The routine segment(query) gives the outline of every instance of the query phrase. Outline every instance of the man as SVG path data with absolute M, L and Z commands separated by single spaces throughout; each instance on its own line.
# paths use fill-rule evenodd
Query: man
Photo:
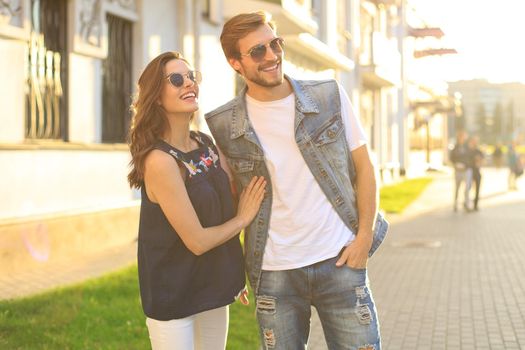
M 481 179 L 481 173 L 480 169 L 483 161 L 484 155 L 478 145 L 480 139 L 476 136 L 472 136 L 468 141 L 469 153 L 469 167 L 471 170 L 471 183 L 466 186 L 470 188 L 474 185 L 475 194 L 473 204 L 473 210 L 478 211 L 479 209 L 478 205 Z
M 455 180 L 454 207 L 453 207 L 454 211 L 457 211 L 458 196 L 461 185 L 464 184 L 464 208 L 468 213 L 470 210 L 470 202 L 469 197 L 472 169 L 468 167 L 470 154 L 467 142 L 468 135 L 463 129 L 457 132 L 457 141 L 450 154 L 450 159 L 454 166 Z
M 497 143 L 493 151 L 492 156 L 493 163 L 497 168 L 501 168 L 503 163 L 503 154 L 502 147 L 501 143 Z
M 379 325 L 366 270 L 368 257 L 379 245 L 386 231 L 386 221 L 376 221 L 376 237 L 373 232 L 377 209 L 377 190 L 374 170 L 367 148 L 364 133 L 345 92 L 335 81 L 299 81 L 283 75 L 284 41 L 276 35 L 275 26 L 264 12 L 237 15 L 225 23 L 221 37 L 222 48 L 229 63 L 245 80 L 246 88 L 233 100 L 206 115 L 207 122 L 220 150 L 228 161 L 230 173 L 238 190 L 246 186 L 254 174 L 270 179 L 260 213 L 246 230 L 245 254 L 248 277 L 255 292 L 257 313 L 263 347 L 267 349 L 305 349 L 309 335 L 311 306 L 316 306 L 329 349 L 380 349 Z
M 509 190 L 517 190 L 517 180 L 524 172 L 520 154 L 516 150 L 517 145 L 517 141 L 513 140 L 509 145 L 507 153 L 507 159 L 509 170 L 508 185 L 509 183 Z

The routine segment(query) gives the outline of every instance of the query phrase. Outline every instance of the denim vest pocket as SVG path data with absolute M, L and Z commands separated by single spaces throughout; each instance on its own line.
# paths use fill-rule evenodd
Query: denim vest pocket
M 235 173 L 244 173 L 248 172 L 253 171 L 255 162 L 251 160 L 244 158 L 235 158 L 234 156 L 230 156 L 229 161 L 229 163 L 232 169 Z
M 348 158 L 346 139 L 344 136 L 344 128 L 340 114 L 337 113 L 324 123 L 319 126 L 312 134 L 313 135 L 312 140 L 314 146 L 318 153 L 320 158 L 326 160 L 327 164 L 321 165 L 325 171 L 332 172 L 341 178 L 348 178 L 348 172 L 347 162 Z
M 341 117 L 338 115 L 336 115 L 325 123 L 326 124 L 321 125 L 319 129 L 315 133 L 313 137 L 313 142 L 318 146 L 322 146 L 329 143 L 335 142 L 339 137 L 344 129 L 342 123 Z

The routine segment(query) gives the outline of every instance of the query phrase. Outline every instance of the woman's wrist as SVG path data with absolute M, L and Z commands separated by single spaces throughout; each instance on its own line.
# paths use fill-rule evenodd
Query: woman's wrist
M 236 231 L 240 231 L 246 227 L 247 225 L 247 224 L 241 215 L 238 214 L 232 219 L 236 221 L 235 222 Z

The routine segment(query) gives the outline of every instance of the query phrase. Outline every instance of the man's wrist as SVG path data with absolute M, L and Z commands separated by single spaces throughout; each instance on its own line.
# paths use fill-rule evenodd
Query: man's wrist
M 358 231 L 356 235 L 356 241 L 362 242 L 363 243 L 367 243 L 371 244 L 373 240 L 373 234 L 372 230 L 358 230 Z

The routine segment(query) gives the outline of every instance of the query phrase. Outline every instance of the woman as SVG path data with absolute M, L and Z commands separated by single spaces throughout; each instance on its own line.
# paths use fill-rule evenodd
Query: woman
M 192 70 L 186 60 L 177 52 L 167 52 L 158 56 L 148 64 L 138 81 L 138 95 L 132 107 L 135 113 L 130 133 L 131 169 L 128 179 L 131 186 L 141 189 L 142 199 L 139 229 L 138 256 L 139 280 L 142 304 L 153 349 L 224 349 L 227 335 L 228 305 L 244 292 L 245 280 L 242 252 L 237 234 L 253 220 L 263 199 L 266 183 L 263 178 L 253 178 L 247 189 L 240 194 L 236 215 L 234 211 L 228 176 L 220 166 L 219 152 L 209 137 L 202 133 L 189 130 L 193 114 L 198 108 L 200 73 Z M 245 294 L 242 299 L 247 302 Z

